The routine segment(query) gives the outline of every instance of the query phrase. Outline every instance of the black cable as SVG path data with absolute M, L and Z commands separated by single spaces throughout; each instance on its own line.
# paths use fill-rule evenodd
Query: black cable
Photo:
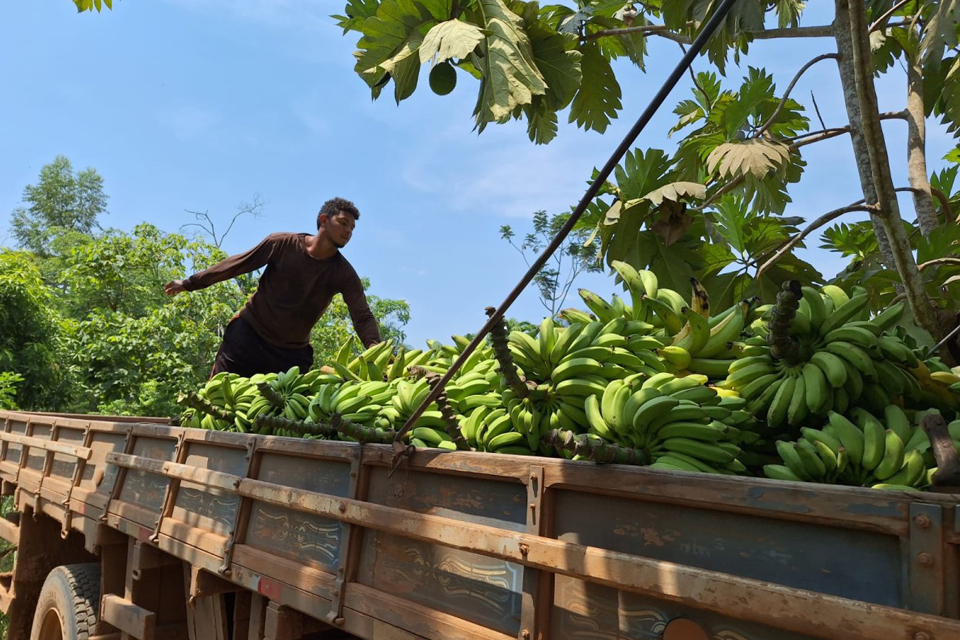
M 719 26 L 737 0 L 724 0 L 708 21 L 650 103 L 600 171 L 567 221 L 550 244 L 530 267 L 524 276 L 501 304 L 430 392 L 397 433 L 394 442 L 394 449 L 398 455 L 405 450 L 401 440 L 459 369 L 462 364 L 485 338 L 493 326 L 501 320 L 507 310 L 563 242 L 599 191 L 601 187 L 633 143 L 649 122 L 709 39 Z

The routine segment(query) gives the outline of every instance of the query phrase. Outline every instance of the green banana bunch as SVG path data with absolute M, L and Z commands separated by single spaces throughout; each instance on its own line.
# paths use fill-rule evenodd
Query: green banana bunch
M 850 413 L 851 420 L 835 412 L 829 412 L 829 422 L 821 429 L 802 428 L 802 438 L 795 442 L 778 441 L 776 448 L 784 464 L 763 467 L 767 477 L 797 481 L 807 481 L 904 490 L 916 489 L 927 484 L 933 462 L 925 453 L 931 444 L 919 424 L 911 424 L 905 412 L 895 405 L 887 405 L 882 420 L 862 408 L 853 408 Z M 951 435 L 955 440 L 955 446 L 960 447 L 960 421 L 956 421 L 951 428 Z

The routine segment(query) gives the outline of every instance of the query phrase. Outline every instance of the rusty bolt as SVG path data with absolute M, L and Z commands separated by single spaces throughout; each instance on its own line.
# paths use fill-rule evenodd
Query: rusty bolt
M 339 567 L 337 571 L 338 573 L 342 575 L 344 573 L 344 569 L 343 567 Z
M 922 632 L 917 632 L 914 636 L 914 640 L 931 640 L 931 638 L 929 634 L 921 631 Z
M 529 503 L 529 507 L 531 510 L 535 510 L 536 508 L 536 503 Z
M 338 626 L 342 626 L 345 622 L 345 619 L 342 617 L 338 617 L 333 620 L 333 624 Z
M 531 480 L 535 480 L 537 479 L 537 475 L 535 472 L 531 472 L 530 474 L 530 478 Z
M 915 516 L 914 521 L 917 526 L 922 529 L 928 529 L 931 525 L 931 521 L 929 517 L 923 514 Z
M 520 543 L 519 545 L 519 549 L 521 553 L 521 554 L 526 555 L 529 553 L 529 545 L 525 543 Z
M 529 630 L 524 628 L 521 632 L 521 637 L 525 640 L 529 639 L 531 635 Z
M 349 475 L 350 475 L 351 478 L 356 478 L 357 476 L 357 472 L 353 471 L 351 471 Z
M 341 503 L 338 507 L 339 512 L 344 514 L 347 508 L 345 504 Z
M 335 589 L 332 593 L 333 596 L 335 597 L 339 597 L 340 593 L 339 589 Z
M 918 555 L 918 560 L 922 566 L 931 566 L 934 564 L 934 560 L 932 556 L 928 553 L 925 552 Z

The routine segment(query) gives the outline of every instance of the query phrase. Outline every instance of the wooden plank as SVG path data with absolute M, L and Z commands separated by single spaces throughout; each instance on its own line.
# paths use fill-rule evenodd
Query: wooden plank
M 20 529 L 19 525 L 6 517 L 0 517 L 0 537 L 1 537 L 13 546 L 19 546 Z
M 455 616 L 432 609 L 360 584 L 351 584 L 346 597 L 344 615 L 347 619 L 353 611 L 363 613 L 376 619 L 375 629 L 379 626 L 382 634 L 387 626 L 393 627 L 393 632 L 419 630 L 421 634 L 430 629 L 430 640 L 510 640 L 518 637 L 498 632 Z
M 0 432 L 0 440 L 42 450 L 70 456 L 85 460 L 89 459 L 91 455 L 91 450 L 85 447 L 65 444 L 59 442 L 38 438 L 25 436 L 13 433 Z
M 101 620 L 138 640 L 153 640 L 156 622 L 154 613 L 146 610 L 117 595 L 107 594 L 102 597 L 100 616 Z

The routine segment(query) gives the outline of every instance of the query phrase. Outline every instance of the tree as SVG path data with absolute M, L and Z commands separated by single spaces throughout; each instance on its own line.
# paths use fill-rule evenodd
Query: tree
M 583 230 L 579 230 L 570 235 L 552 257 L 550 262 L 533 279 L 538 290 L 541 303 L 548 312 L 550 317 L 555 317 L 563 305 L 577 276 L 585 271 L 602 271 L 600 263 L 595 259 L 596 252 L 587 246 L 588 233 Z M 541 210 L 534 213 L 532 221 L 533 230 L 526 234 L 519 245 L 514 242 L 515 234 L 510 225 L 504 225 L 500 227 L 501 238 L 505 240 L 519 252 L 529 267 L 530 261 L 527 252 L 537 255 L 549 244 L 569 218 L 570 214 L 555 214 L 549 217 L 545 211 Z
M 800 26 L 801 0 L 742 0 L 736 3 L 704 51 L 717 72 L 695 74 L 693 96 L 675 109 L 679 121 L 672 131 L 685 133 L 673 152 L 638 148 L 629 153 L 581 222 L 598 233 L 602 256 L 653 269 L 673 289 L 696 275 L 714 296 L 729 299 L 757 293 L 768 295 L 786 277 L 817 283 L 823 276 L 791 253 L 810 232 L 853 210 L 869 213 L 876 250 L 875 268 L 860 274 L 878 306 L 898 295 L 906 297 L 918 323 L 939 338 L 953 326 L 957 303 L 929 296 L 929 279 L 943 264 L 922 273 L 914 256 L 916 237 L 929 238 L 956 224 L 926 175 L 924 118 L 937 114 L 955 134 L 960 128 L 959 8 L 956 0 L 835 0 L 835 20 L 829 25 Z M 356 70 L 376 98 L 392 82 L 398 104 L 416 90 L 420 65 L 450 65 L 479 81 L 474 123 L 480 132 L 489 124 L 524 118 L 531 141 L 546 144 L 556 135 L 559 113 L 569 108 L 569 121 L 602 133 L 620 109 L 620 87 L 613 63 L 621 58 L 643 71 L 650 36 L 689 45 L 719 2 L 649 0 L 638 4 L 607 0 L 581 0 L 572 6 L 486 0 L 451 3 L 350 0 L 337 20 L 343 30 L 359 33 Z M 790 203 L 789 188 L 803 178 L 803 147 L 839 136 L 851 138 L 861 191 L 800 230 L 801 218 L 784 216 Z M 837 50 L 816 54 L 781 92 L 765 69 L 750 69 L 738 87 L 723 88 L 728 58 L 739 59 L 756 39 L 809 37 L 831 38 Z M 834 59 L 846 111 L 846 122 L 811 131 L 805 107 L 789 96 L 798 78 L 813 66 Z M 880 121 L 892 117 L 908 124 L 910 187 L 894 185 Z M 907 72 L 904 112 L 880 114 L 876 100 L 873 76 L 899 68 L 902 63 Z M 905 222 L 897 205 L 897 190 L 913 192 L 918 223 Z M 933 302 L 951 306 L 938 311 Z M 890 286 L 892 274 L 899 289 Z
M 66 394 L 62 384 L 65 372 L 57 354 L 60 341 L 58 318 L 53 309 L 52 295 L 41 279 L 40 272 L 28 253 L 2 250 L 0 254 L 0 384 L 3 388 L 0 397 L 4 403 L 11 402 L 26 410 L 55 410 L 63 406 Z M 10 390 L 15 388 L 15 395 L 11 395 Z
M 52 246 L 59 235 L 71 233 L 90 234 L 94 229 L 99 227 L 98 218 L 106 209 L 107 197 L 103 190 L 103 179 L 91 167 L 75 173 L 70 160 L 63 156 L 57 156 L 52 163 L 44 166 L 41 170 L 37 184 L 25 187 L 22 198 L 26 206 L 15 209 L 12 214 L 11 225 L 13 235 L 21 247 L 43 258 L 51 257 L 53 251 Z

